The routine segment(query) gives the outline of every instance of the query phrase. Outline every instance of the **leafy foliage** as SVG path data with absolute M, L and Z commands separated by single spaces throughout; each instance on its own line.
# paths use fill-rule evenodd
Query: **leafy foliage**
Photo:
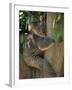
M 41 14 L 42 16 L 44 13 L 43 12 L 39 12 L 29 11 L 24 11 L 20 10 L 19 13 L 19 29 L 24 30 L 28 29 L 27 28 L 27 24 L 31 24 L 33 22 L 38 22 Z
M 63 17 L 64 19 L 64 14 L 62 13 L 60 13 L 56 15 L 55 26 L 55 30 L 52 34 L 53 39 L 57 42 L 61 40 L 59 39 L 62 37 L 63 29 L 64 21 Z

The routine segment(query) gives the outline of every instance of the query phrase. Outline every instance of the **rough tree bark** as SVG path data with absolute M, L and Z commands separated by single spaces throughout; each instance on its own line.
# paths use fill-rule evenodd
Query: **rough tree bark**
M 51 37 L 53 32 L 54 32 L 55 21 L 56 17 L 56 13 L 54 13 L 50 12 L 52 13 L 47 13 L 47 34 L 46 32 L 47 36 L 50 36 Z
M 51 48 L 47 48 L 49 49 L 45 51 L 44 54 L 45 59 L 50 63 L 57 75 L 58 76 L 64 76 L 64 43 L 62 42 L 60 43 L 55 43 Z

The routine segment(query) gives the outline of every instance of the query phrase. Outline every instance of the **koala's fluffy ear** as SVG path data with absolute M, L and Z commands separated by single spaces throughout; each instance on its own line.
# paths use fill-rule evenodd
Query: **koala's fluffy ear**
M 42 25 L 41 27 L 40 22 L 33 22 L 31 25 L 31 31 L 34 35 L 35 34 L 39 36 L 45 36 L 43 32 Z

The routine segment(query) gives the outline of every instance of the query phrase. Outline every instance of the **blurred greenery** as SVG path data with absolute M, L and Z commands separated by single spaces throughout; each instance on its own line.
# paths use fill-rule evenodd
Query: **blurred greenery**
M 57 13 L 56 16 L 55 25 L 54 32 L 52 34 L 53 39 L 57 42 L 60 41 L 61 37 L 62 38 L 63 33 L 64 29 L 63 31 L 64 27 L 63 29 L 64 23 L 64 14 L 62 13 Z
M 58 42 L 61 36 L 61 31 L 56 30 L 53 34 L 52 32 L 52 36 L 55 41 Z
M 27 28 L 27 25 L 33 22 L 38 22 L 41 14 L 42 16 L 44 13 L 43 12 L 39 12 L 29 11 L 24 11 L 20 10 L 19 13 L 19 28 L 20 30 L 24 30 L 24 32 Z

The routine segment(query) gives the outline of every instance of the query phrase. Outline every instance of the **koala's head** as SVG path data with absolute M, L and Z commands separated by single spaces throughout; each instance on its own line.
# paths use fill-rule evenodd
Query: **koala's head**
M 44 33 L 44 31 L 42 27 L 43 27 L 41 23 L 39 22 L 33 22 L 31 25 L 31 31 L 32 33 L 37 35 L 40 36 L 45 36 Z

